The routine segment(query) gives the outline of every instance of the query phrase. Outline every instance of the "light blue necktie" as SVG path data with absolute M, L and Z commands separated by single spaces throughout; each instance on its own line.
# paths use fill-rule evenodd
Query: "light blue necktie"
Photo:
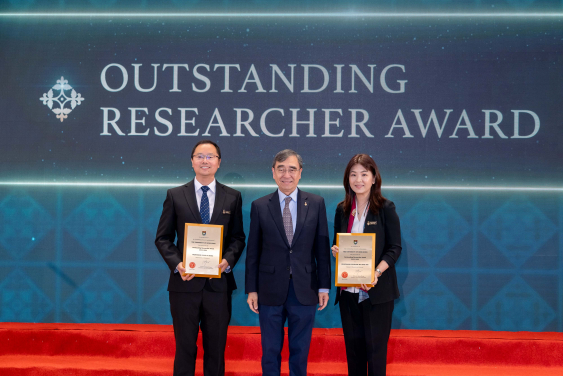
M 201 188 L 203 192 L 200 204 L 200 214 L 202 221 L 203 224 L 209 224 L 210 220 L 210 215 L 209 198 L 208 200 L 207 192 L 210 188 L 207 186 L 202 186 Z

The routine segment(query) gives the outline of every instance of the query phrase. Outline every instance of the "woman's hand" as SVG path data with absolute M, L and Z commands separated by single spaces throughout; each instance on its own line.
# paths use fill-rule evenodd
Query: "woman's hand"
M 374 279 L 371 284 L 361 284 L 361 289 L 366 290 L 364 291 L 369 291 L 372 287 L 376 285 L 378 281 L 378 277 L 374 275 Z
M 339 251 L 339 247 L 335 245 L 334 244 L 331 248 L 333 257 L 336 257 L 336 255 Z

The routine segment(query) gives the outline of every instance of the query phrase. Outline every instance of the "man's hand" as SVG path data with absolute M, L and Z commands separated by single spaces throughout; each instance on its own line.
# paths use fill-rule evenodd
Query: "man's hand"
M 329 294 L 324 292 L 320 292 L 318 293 L 319 301 L 319 306 L 318 310 L 320 311 L 324 309 L 327 305 L 329 300 Z
M 223 273 L 229 265 L 226 259 L 222 259 L 221 263 L 217 266 L 221 269 L 221 273 Z
M 186 270 L 183 265 L 183 262 L 180 262 L 177 266 L 176 268 L 180 274 L 181 278 L 185 281 L 189 281 L 193 279 L 195 276 L 195 274 L 188 274 L 187 275 Z
M 258 314 L 259 313 L 258 308 L 258 296 L 257 292 L 250 292 L 248 295 L 247 302 L 249 306 L 249 307 L 253 312 Z
M 331 248 L 332 253 L 333 257 L 336 257 L 336 255 L 339 251 L 339 247 L 335 245 L 334 244 Z

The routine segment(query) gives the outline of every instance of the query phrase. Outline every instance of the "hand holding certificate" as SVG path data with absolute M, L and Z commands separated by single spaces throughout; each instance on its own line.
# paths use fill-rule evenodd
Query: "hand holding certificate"
M 197 224 L 185 223 L 185 231 L 183 263 L 187 274 L 195 274 L 196 277 L 221 278 L 221 269 L 217 266 L 221 263 L 222 257 L 223 225 Z
M 337 239 L 338 253 L 336 253 L 336 266 L 335 285 L 343 287 L 361 287 L 362 284 L 371 284 L 374 278 L 375 270 L 375 233 L 337 233 Z

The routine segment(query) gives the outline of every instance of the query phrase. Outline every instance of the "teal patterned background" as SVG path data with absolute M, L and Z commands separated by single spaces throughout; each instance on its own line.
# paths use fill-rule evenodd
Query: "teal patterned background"
M 439 191 L 384 189 L 384 194 L 396 203 L 402 226 L 403 253 L 397 266 L 401 296 L 396 305 L 393 324 L 395 328 L 424 329 L 460 329 L 526 331 L 561 331 L 563 327 L 563 197 L 561 193 L 468 191 Z M 0 195 L 0 321 L 44 322 L 171 323 L 166 289 L 168 270 L 153 243 L 166 188 L 1 187 Z M 257 316 L 248 309 L 244 292 L 244 254 L 234 270 L 239 288 L 233 295 L 233 325 L 258 325 Z M 244 226 L 248 234 L 250 202 L 269 192 L 274 188 L 243 188 Z M 335 206 L 341 199 L 341 189 L 308 189 L 326 198 L 330 229 Z M 332 306 L 317 315 L 317 327 L 340 327 L 339 312 Z

